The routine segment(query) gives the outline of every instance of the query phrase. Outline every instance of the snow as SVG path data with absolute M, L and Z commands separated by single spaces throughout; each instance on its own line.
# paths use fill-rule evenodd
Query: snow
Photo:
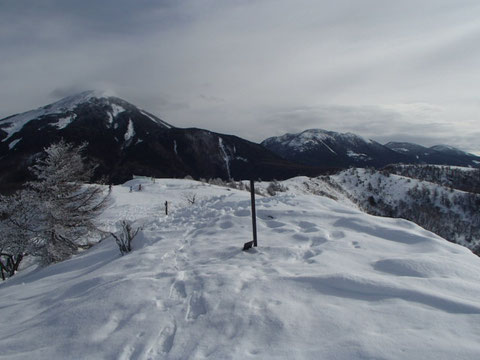
M 307 130 L 299 134 L 294 135 L 294 138 L 288 142 L 288 146 L 297 150 L 298 151 L 302 152 L 306 151 L 313 146 L 317 145 L 319 143 L 325 146 L 330 151 L 335 154 L 337 154 L 323 141 L 329 139 L 333 140 L 333 137 L 329 135 L 323 130 L 319 130 L 311 129 L 312 130 Z
M 113 118 L 116 118 L 118 115 L 119 114 L 125 111 L 126 110 L 122 107 L 116 104 L 112 103 L 110 105 L 112 109 L 112 110 L 111 114 Z
M 351 150 L 348 150 L 346 154 L 348 156 L 354 158 L 358 158 L 367 159 L 371 160 L 371 159 L 368 155 L 361 153 L 357 153 Z
M 75 119 L 77 115 L 75 114 L 70 115 L 72 116 L 62 117 L 64 118 L 59 118 L 57 122 L 53 124 L 50 124 L 60 129 L 62 129 L 69 125 Z
M 132 120 L 130 118 L 128 124 L 127 129 L 124 135 L 124 139 L 127 143 L 135 134 L 135 132 Z
M 22 140 L 22 138 L 17 139 L 13 140 L 9 145 L 9 148 L 10 150 L 14 148 L 16 144 Z
M 227 175 L 229 179 L 231 178 L 230 167 L 230 159 L 226 151 L 225 147 L 223 143 L 223 140 L 220 136 L 219 138 L 219 144 L 220 150 L 223 156 L 223 158 L 225 162 L 226 172 L 227 170 Z
M 406 220 L 375 217 L 362 213 L 347 201 L 305 194 L 307 178 L 295 178 L 283 183 L 290 190 L 273 197 L 257 197 L 258 247 L 246 252 L 241 251 L 243 243 L 251 240 L 250 193 L 184 180 L 139 178 L 112 188 L 113 205 L 101 216 L 107 230 L 113 230 L 117 220 L 127 218 L 144 228 L 133 242 L 134 252 L 122 257 L 111 237 L 67 261 L 40 270 L 26 269 L 0 285 L 0 301 L 3 320 L 0 324 L 0 359 L 63 359 L 72 357 L 86 359 L 279 359 L 476 359 L 480 351 L 478 336 L 480 329 L 480 261 L 468 249 L 448 242 Z M 199 200 L 192 206 L 186 205 L 185 194 L 194 193 Z M 169 201 L 170 215 L 164 216 L 164 201 Z M 327 184 L 313 183 L 319 189 L 329 190 Z
M 470 154 L 454 147 L 447 145 L 435 145 L 437 146 L 432 146 L 431 149 L 441 152 L 454 153 L 458 155 L 465 155 L 470 156 L 473 154 Z
M 154 122 L 158 124 L 160 124 L 169 129 L 173 127 L 169 124 L 161 120 L 156 118 L 144 111 L 141 111 L 141 113 L 150 119 Z

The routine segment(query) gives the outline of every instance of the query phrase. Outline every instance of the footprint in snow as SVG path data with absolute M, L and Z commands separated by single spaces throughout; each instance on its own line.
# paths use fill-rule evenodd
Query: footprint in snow
M 235 216 L 243 217 L 250 216 L 250 210 L 244 209 L 238 209 L 240 210 L 236 210 L 234 213 Z
M 230 221 L 226 221 L 219 224 L 219 225 L 221 229 L 225 230 L 233 227 L 235 225 Z
M 305 242 L 309 240 L 309 237 L 301 234 L 294 234 L 292 237 L 296 240 L 300 241 Z
M 205 301 L 201 293 L 194 291 L 189 300 L 188 305 L 186 317 L 187 320 L 193 320 L 197 319 L 200 315 L 208 313 L 207 312 L 207 310 Z
M 345 233 L 342 231 L 335 231 L 330 234 L 330 236 L 331 238 L 336 240 L 341 239 L 345 237 Z
M 311 246 L 317 246 L 326 243 L 328 240 L 324 237 L 320 236 L 316 236 L 311 238 Z
M 282 227 L 286 225 L 285 223 L 277 221 L 276 221 L 271 220 L 266 222 L 267 227 L 271 228 L 272 229 Z
M 312 258 L 322 253 L 322 250 L 316 249 L 310 249 L 304 252 L 303 259 L 306 260 L 307 263 L 312 264 L 310 263 L 315 263 L 315 260 L 313 259 Z

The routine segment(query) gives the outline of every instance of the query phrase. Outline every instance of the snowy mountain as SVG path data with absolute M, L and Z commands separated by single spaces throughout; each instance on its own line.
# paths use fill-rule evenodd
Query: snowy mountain
M 241 251 L 243 243 L 251 239 L 250 196 L 247 192 L 213 186 L 186 180 L 134 180 L 112 189 L 113 204 L 101 219 L 105 229 L 113 231 L 115 221 L 122 218 L 132 219 L 143 229 L 134 240 L 134 251 L 122 257 L 112 238 L 107 238 L 99 244 L 67 261 L 43 269 L 27 268 L 0 285 L 0 298 L 3 320 L 0 324 L 1 359 L 198 359 L 280 359 L 476 359 L 480 351 L 478 336 L 480 329 L 480 261 L 468 249 L 448 242 L 408 221 L 367 215 L 344 197 L 338 201 L 322 196 L 305 195 L 307 178 L 297 178 L 281 183 L 290 190 L 272 197 L 257 197 L 259 247 L 246 252 Z M 318 192 L 329 189 L 327 183 L 313 179 L 310 188 Z M 188 206 L 183 197 L 189 193 L 197 194 L 199 201 Z M 168 199 L 173 212 L 163 216 L 163 204 Z M 140 183 L 143 191 L 129 192 L 130 185 L 136 189 Z
M 389 164 L 399 163 L 414 164 L 420 163 L 446 165 L 480 167 L 480 157 L 470 154 L 449 146 L 439 145 L 428 148 L 415 144 L 403 142 L 392 142 L 382 145 L 374 141 L 365 139 L 357 135 L 349 133 L 340 133 L 317 129 L 312 129 L 295 134 L 286 134 L 282 136 L 268 138 L 262 142 L 263 146 L 286 159 L 308 165 L 342 168 L 353 167 L 382 167 Z
M 397 152 L 408 156 L 415 159 L 409 162 L 412 163 L 418 162 L 417 163 L 442 165 L 461 166 L 479 167 L 480 163 L 480 157 L 463 151 L 447 145 L 438 145 L 428 148 L 415 144 L 404 142 L 390 142 L 384 145 Z
M 264 147 L 289 160 L 305 164 L 317 166 L 343 168 L 352 166 L 363 167 L 367 166 L 380 167 L 391 163 L 406 162 L 409 158 L 374 141 L 365 139 L 357 135 L 350 133 L 340 133 L 317 129 L 311 129 L 295 134 L 286 134 L 282 136 L 268 138 L 261 143 Z
M 87 157 L 92 161 L 99 164 L 96 174 L 96 180 L 102 178 L 110 182 L 122 182 L 131 178 L 132 174 L 162 177 L 183 177 L 190 175 L 195 177 L 246 178 L 250 177 L 267 179 L 291 177 L 302 173 L 315 174 L 318 170 L 290 163 L 282 159 L 258 145 L 234 136 L 218 134 L 203 129 L 179 129 L 153 115 L 119 98 L 98 91 L 87 91 L 61 100 L 38 109 L 15 115 L 0 120 L 0 183 L 4 187 L 8 187 L 10 183 L 22 183 L 28 176 L 28 167 L 41 155 L 44 148 L 62 138 L 66 141 L 75 143 L 88 142 Z

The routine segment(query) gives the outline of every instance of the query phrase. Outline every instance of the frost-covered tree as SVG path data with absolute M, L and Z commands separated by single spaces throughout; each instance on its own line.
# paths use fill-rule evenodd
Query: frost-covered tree
M 24 256 L 28 254 L 32 255 L 36 255 L 37 249 L 37 242 L 36 229 L 38 229 L 38 211 L 37 206 L 38 202 L 34 192 L 27 190 L 22 190 L 10 196 L 0 196 L 0 268 L 3 281 L 6 276 L 13 276 L 17 270 Z
M 84 244 L 88 235 L 93 235 L 98 230 L 94 221 L 107 204 L 109 196 L 101 186 L 85 184 L 93 174 L 95 167 L 86 163 L 82 156 L 82 152 L 85 148 L 85 144 L 77 147 L 62 141 L 45 149 L 46 157 L 38 162 L 31 169 L 37 179 L 26 184 L 25 189 L 21 190 L 10 196 L 0 196 L 0 268 L 2 277 L 14 275 L 22 259 L 26 254 L 39 256 L 43 264 L 47 264 L 64 260 L 76 252 L 80 246 Z
M 38 215 L 36 233 L 40 239 L 41 257 L 45 264 L 61 261 L 69 257 L 78 250 L 78 246 L 85 236 L 97 231 L 94 220 L 103 210 L 107 204 L 109 194 L 105 194 L 101 186 L 84 184 L 90 179 L 94 172 L 95 166 L 85 163 L 82 153 L 87 144 L 76 147 L 63 141 L 52 145 L 45 149 L 46 158 L 37 162 L 31 169 L 38 180 L 28 183 L 28 188 L 34 192 L 37 202 Z

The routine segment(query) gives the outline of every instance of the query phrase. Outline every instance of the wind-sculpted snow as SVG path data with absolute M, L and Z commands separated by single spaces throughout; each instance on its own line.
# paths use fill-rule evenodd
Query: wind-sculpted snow
M 37 271 L 26 269 L 0 286 L 0 302 L 2 317 L 0 325 L 0 359 L 204 359 L 409 359 L 475 359 L 480 352 L 478 337 L 480 330 L 480 262 L 467 248 L 452 244 L 405 220 L 373 217 L 326 197 L 302 194 L 302 178 L 288 182 L 290 191 L 271 197 L 257 197 L 259 246 L 247 252 L 240 251 L 244 242 L 251 240 L 251 213 L 248 193 L 184 180 L 134 180 L 122 186 L 113 187 L 114 204 L 103 216 L 111 231 L 116 217 L 128 218 L 144 228 L 133 241 L 134 251 L 122 257 L 112 239 L 108 238 L 93 248 L 65 262 Z M 185 193 L 196 193 L 198 200 L 194 205 L 186 205 Z M 166 199 L 173 210 L 167 217 L 163 212 Z

